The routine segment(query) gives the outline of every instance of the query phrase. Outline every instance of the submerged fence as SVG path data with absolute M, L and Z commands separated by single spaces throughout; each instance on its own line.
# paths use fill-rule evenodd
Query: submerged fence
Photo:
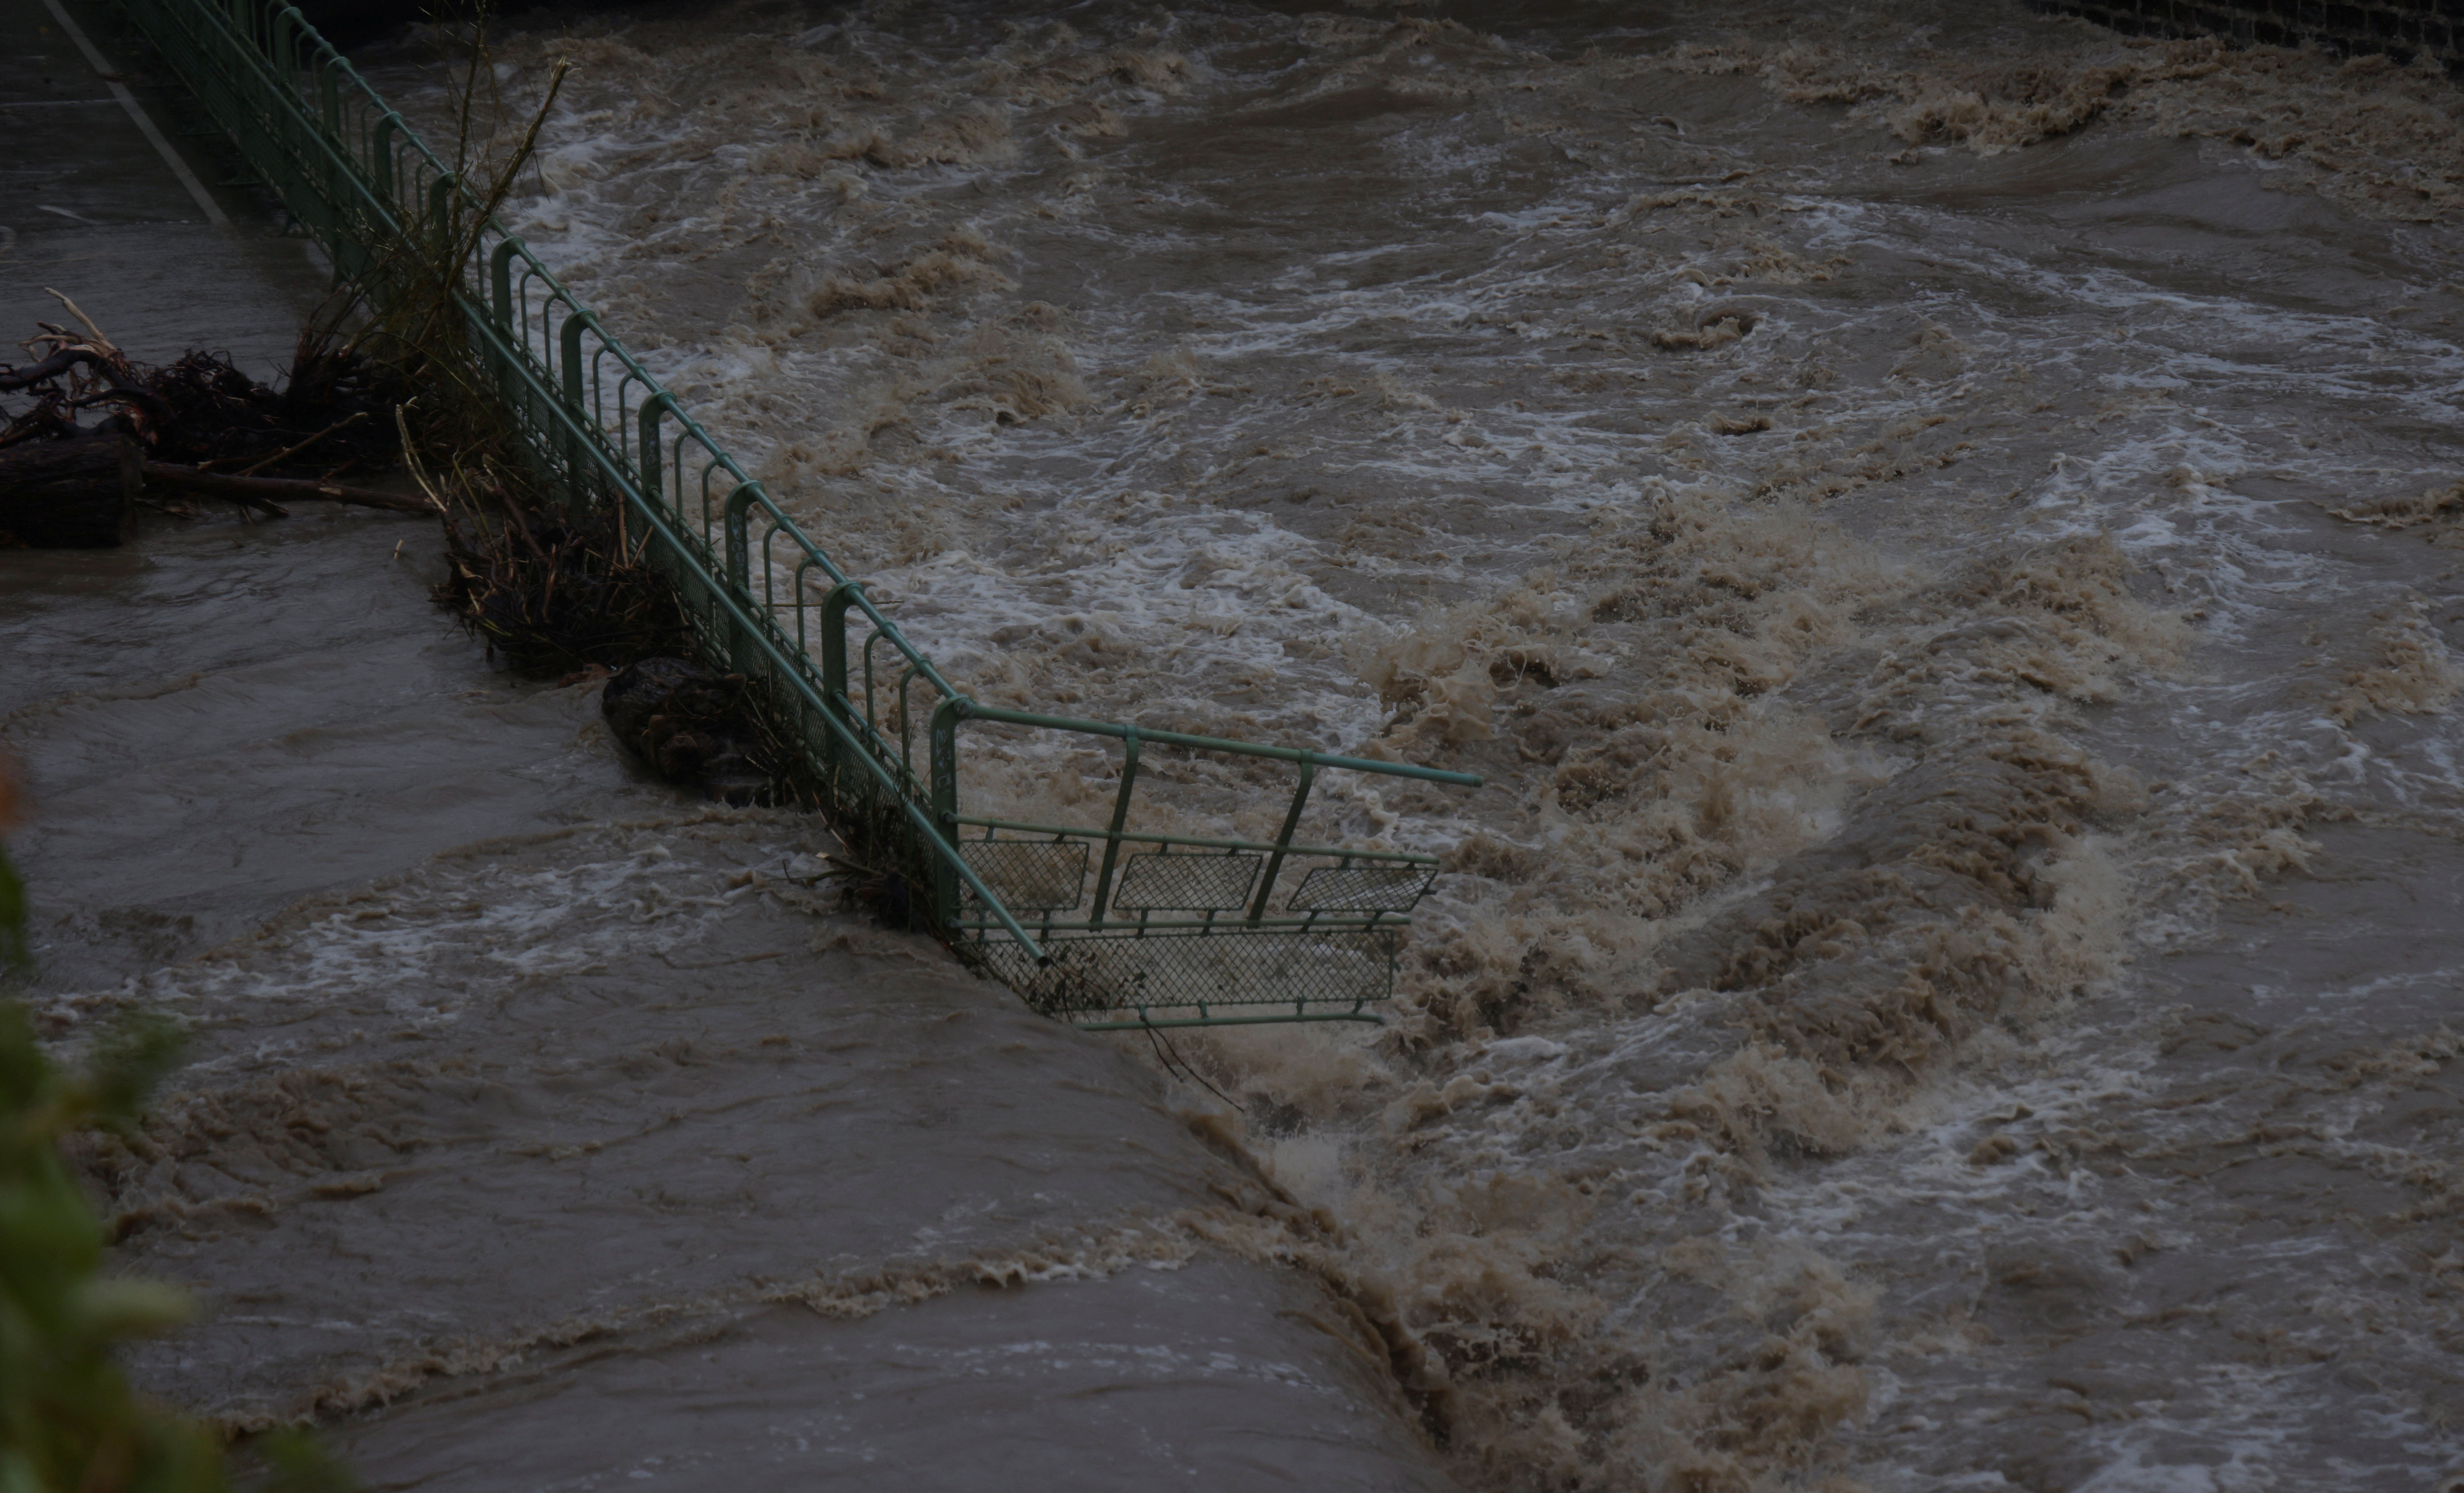
M 1376 1018 L 1374 1006 L 1390 995 L 1401 932 L 1438 870 L 1429 855 L 1295 842 L 1317 775 L 1333 769 L 1477 787 L 1470 774 L 985 707 L 957 691 L 846 574 L 291 6 L 271 0 L 121 0 L 121 7 L 337 267 L 380 300 L 428 294 L 466 322 L 474 362 L 538 471 L 576 512 L 612 516 L 674 581 L 706 655 L 753 681 L 774 730 L 803 757 L 837 822 L 889 860 L 931 926 L 1041 1012 L 1094 1028 Z M 970 721 L 1118 744 L 1120 763 L 1110 814 L 1102 825 L 1032 823 L 961 811 L 961 731 Z M 1279 834 L 1260 842 L 1138 829 L 1142 757 L 1153 749 L 1278 764 L 1291 782 Z

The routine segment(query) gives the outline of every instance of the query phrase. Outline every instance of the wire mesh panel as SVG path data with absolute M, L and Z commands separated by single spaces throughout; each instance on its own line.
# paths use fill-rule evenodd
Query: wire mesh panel
M 1133 931 L 1052 942 L 1050 964 L 1038 968 L 1011 943 L 994 941 L 983 949 L 989 964 L 1038 1012 L 1086 1027 L 1159 1026 L 1314 1020 L 1377 1020 L 1370 1008 L 1389 997 L 1399 933 L 1380 929 L 1319 932 L 1282 930 L 1227 936 L 1198 931 L 1142 934 Z
M 1077 909 L 1084 897 L 1089 846 L 1079 842 L 992 841 L 960 841 L 958 851 L 999 899 L 1012 910 L 1025 911 L 1060 911 Z M 970 903 L 980 902 L 969 892 Z
M 1224 911 L 1244 910 L 1264 861 L 1260 855 L 1239 852 L 1227 854 L 1181 854 L 1149 853 L 1128 856 L 1111 906 L 1119 911 Z
M 1334 912 L 1410 911 L 1429 888 L 1437 871 L 1434 866 L 1375 864 L 1313 867 L 1293 891 L 1287 907 L 1292 912 Z

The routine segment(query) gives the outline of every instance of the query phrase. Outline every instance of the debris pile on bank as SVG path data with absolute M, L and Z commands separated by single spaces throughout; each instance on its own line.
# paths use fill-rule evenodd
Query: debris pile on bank
M 301 333 L 288 372 L 272 386 L 250 378 L 224 353 L 193 350 L 162 366 L 136 362 L 68 296 L 53 292 L 76 325 L 39 323 L 23 364 L 0 363 L 0 548 L 117 547 L 132 536 L 139 503 L 192 517 L 198 499 L 234 502 L 248 517 L 286 516 L 285 501 L 322 499 L 437 517 L 444 525 L 449 571 L 433 596 L 512 670 L 532 678 L 615 677 L 603 706 L 615 738 L 660 777 L 733 803 L 785 801 L 788 755 L 771 749 L 743 679 L 693 663 L 694 635 L 673 586 L 613 500 L 585 515 L 551 500 L 479 411 L 452 408 L 452 382 L 405 370 L 435 367 L 435 356 L 372 357 L 360 341 L 315 323 Z M 417 490 L 389 493 L 356 484 L 406 467 Z
M 254 514 L 280 516 L 284 500 L 319 499 L 416 513 L 433 511 L 424 498 L 343 484 L 341 478 L 380 472 L 396 464 L 406 381 L 348 343 L 313 329 L 302 334 L 280 387 L 259 384 L 240 371 L 226 354 L 194 350 L 161 367 L 135 362 L 68 297 L 53 291 L 78 327 L 38 322 L 38 334 L 20 344 L 33 361 L 22 365 L 0 364 L 0 392 L 25 396 L 23 409 L 0 405 L 0 547 L 107 547 L 125 542 L 140 498 L 182 512 L 191 495 L 229 500 Z

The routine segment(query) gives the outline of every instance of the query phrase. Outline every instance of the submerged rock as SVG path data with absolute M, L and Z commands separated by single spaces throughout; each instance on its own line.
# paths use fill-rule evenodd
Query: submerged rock
M 712 797 L 735 803 L 749 803 L 762 797 L 768 777 L 752 763 L 741 741 L 747 728 L 742 704 L 743 679 L 676 657 L 652 657 L 630 664 L 608 680 L 602 696 L 602 714 L 618 741 L 648 767 L 669 781 L 702 786 Z

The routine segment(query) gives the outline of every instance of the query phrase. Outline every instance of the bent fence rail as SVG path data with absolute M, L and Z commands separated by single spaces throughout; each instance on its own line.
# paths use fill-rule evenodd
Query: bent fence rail
M 1376 1018 L 1373 1006 L 1390 994 L 1401 929 L 1438 870 L 1432 856 L 1294 843 L 1317 774 L 1335 769 L 1477 787 L 1479 778 L 1431 768 L 990 708 L 960 692 L 647 369 L 291 6 L 273 0 L 121 0 L 121 8 L 338 267 L 381 302 L 427 294 L 463 318 L 477 367 L 539 472 L 576 512 L 612 516 L 674 581 L 704 653 L 755 682 L 774 728 L 804 757 L 835 817 L 891 857 L 935 929 L 1043 1013 L 1094 1028 Z M 959 811 L 960 725 L 971 721 L 1120 742 L 1121 762 L 1110 818 L 1102 827 L 1023 823 Z M 1295 781 L 1281 831 L 1272 841 L 1214 839 L 1134 829 L 1141 754 L 1149 746 L 1286 763 Z M 929 720 L 920 771 L 913 722 Z

